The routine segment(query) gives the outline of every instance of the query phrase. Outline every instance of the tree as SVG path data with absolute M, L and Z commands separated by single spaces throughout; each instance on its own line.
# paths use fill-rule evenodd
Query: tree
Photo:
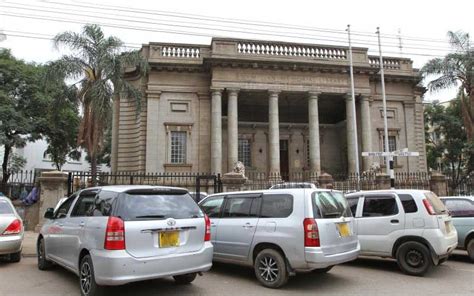
M 0 145 L 4 145 L 4 156 L 2 162 L 2 185 L 6 184 L 12 172 L 10 168 L 9 161 L 13 159 L 11 154 L 14 148 L 21 148 L 29 141 L 35 140 L 41 138 L 41 132 L 45 130 L 46 122 L 44 116 L 45 112 L 49 107 L 49 99 L 41 91 L 42 87 L 41 80 L 45 72 L 44 67 L 33 64 L 29 64 L 17 59 L 11 54 L 9 50 L 0 49 L 0 120 L 2 124 L 0 126 Z
M 424 77 L 427 78 L 433 76 L 437 77 L 429 82 L 428 87 L 431 91 L 435 91 L 455 86 L 459 86 L 461 93 L 460 102 L 463 121 L 465 126 L 465 132 L 469 141 L 474 141 L 474 52 L 474 48 L 471 46 L 469 34 L 461 31 L 456 32 L 448 31 L 449 42 L 456 51 L 447 55 L 443 58 L 436 58 L 429 61 L 421 70 Z
M 450 186 L 453 190 L 457 188 L 474 169 L 474 147 L 473 142 L 468 142 L 463 121 L 461 117 L 461 96 L 459 96 L 454 100 L 446 107 L 438 102 L 425 106 L 424 117 L 425 115 L 425 127 L 427 147 L 427 153 L 428 165 L 433 169 L 442 171 L 451 177 L 450 182 Z
M 97 160 L 103 146 L 104 138 L 104 133 L 111 119 L 113 99 L 120 96 L 135 100 L 139 111 L 142 93 L 123 77 L 126 68 L 137 67 L 141 75 L 146 75 L 148 68 L 148 64 L 138 51 L 123 51 L 123 43 L 117 37 L 105 37 L 100 27 L 96 25 L 85 25 L 81 33 L 69 32 L 61 33 L 55 36 L 54 43 L 56 48 L 63 46 L 69 48 L 72 54 L 64 56 L 55 63 L 53 74 L 63 75 L 68 78 L 79 79 L 77 96 L 82 109 L 82 118 L 79 128 L 77 141 L 86 151 L 91 161 L 91 174 L 94 183 L 97 170 Z

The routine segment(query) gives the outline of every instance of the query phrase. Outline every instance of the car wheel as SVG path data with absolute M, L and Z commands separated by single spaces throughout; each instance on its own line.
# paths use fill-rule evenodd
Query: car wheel
M 329 266 L 325 268 L 321 268 L 313 270 L 312 272 L 315 273 L 321 274 L 329 272 L 334 266 Z
M 429 249 L 424 245 L 418 242 L 406 242 L 399 246 L 397 250 L 396 257 L 398 265 L 403 272 L 410 275 L 419 276 L 423 275 L 431 268 L 433 264 L 430 253 Z
M 45 270 L 49 269 L 53 265 L 52 262 L 46 259 L 45 246 L 44 240 L 45 239 L 41 238 L 38 243 L 37 249 L 38 269 L 41 270 Z
M 187 274 L 174 276 L 173 277 L 176 283 L 179 284 L 183 285 L 185 284 L 189 284 L 194 281 L 197 275 L 196 273 L 189 273 L 191 274 Z
M 472 263 L 473 261 L 474 263 L 474 238 L 472 238 L 468 243 L 466 248 L 470 259 Z
M 10 258 L 9 258 L 10 260 L 9 261 L 13 263 L 17 263 L 21 261 L 21 251 L 19 252 L 10 254 Z
M 264 286 L 270 288 L 278 288 L 284 285 L 288 281 L 289 275 L 287 270 L 286 261 L 280 252 L 273 249 L 264 249 L 258 253 L 254 263 L 254 268 L 255 274 L 260 283 Z
M 81 294 L 83 296 L 94 296 L 103 295 L 104 287 L 97 285 L 95 278 L 94 269 L 92 261 L 90 255 L 87 255 L 82 258 L 80 265 L 79 272 L 79 279 Z

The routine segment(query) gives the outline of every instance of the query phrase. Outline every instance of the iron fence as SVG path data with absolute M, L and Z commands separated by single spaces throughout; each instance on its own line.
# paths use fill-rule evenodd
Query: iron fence
M 26 196 L 32 189 L 35 185 L 36 179 L 36 172 L 33 170 L 26 170 L 24 171 L 20 171 L 10 174 L 5 182 L 3 182 L 3 175 L 4 174 L 0 173 L 0 192 L 1 192 L 12 199 L 16 199 L 20 198 L 20 196 L 24 195 Z
M 463 195 L 474 195 L 474 172 L 472 172 L 468 175 L 464 176 L 460 176 L 457 181 L 453 180 L 453 176 L 451 175 L 447 175 L 446 177 L 448 185 L 448 195 L 452 196 Z

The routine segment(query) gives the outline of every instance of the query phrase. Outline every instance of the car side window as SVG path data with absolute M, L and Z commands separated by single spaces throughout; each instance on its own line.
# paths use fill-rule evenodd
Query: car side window
M 366 196 L 364 199 L 364 203 L 362 217 L 374 217 L 389 216 L 394 215 L 398 213 L 398 209 L 395 197 L 391 196 Z
M 89 214 L 94 205 L 95 195 L 87 194 L 83 195 L 81 194 L 74 206 L 74 207 L 71 213 L 71 217 L 76 217 L 89 216 Z
M 54 216 L 54 219 L 58 219 L 65 218 L 67 215 L 72 204 L 76 197 L 76 195 L 75 195 L 73 196 L 72 196 L 65 201 L 61 205 L 57 210 Z
M 474 203 L 466 199 L 445 199 L 445 204 L 449 211 L 452 217 L 474 217 Z
M 359 197 L 356 197 L 352 198 L 347 198 L 347 201 L 348 203 L 353 216 L 354 217 L 356 216 L 358 201 L 359 201 Z
M 263 218 L 285 218 L 291 215 L 293 211 L 293 196 L 286 194 L 265 194 L 263 196 L 260 217 Z
M 217 218 L 220 216 L 221 210 L 222 205 L 224 200 L 224 196 L 216 196 L 218 197 L 213 197 L 209 198 L 204 202 L 201 204 L 201 208 L 206 215 L 210 218 Z
M 234 197 L 228 198 L 225 204 L 223 215 L 222 217 L 225 218 L 233 218 L 250 217 L 251 215 L 252 201 L 253 203 L 254 198 L 243 196 L 241 197 Z
M 408 194 L 398 194 L 399 197 L 403 207 L 405 213 L 414 213 L 418 211 L 418 209 L 415 200 L 414 200 L 412 195 Z
M 110 191 L 102 190 L 95 196 L 94 203 L 89 214 L 91 216 L 109 216 L 111 215 L 114 203 L 118 194 L 115 192 Z

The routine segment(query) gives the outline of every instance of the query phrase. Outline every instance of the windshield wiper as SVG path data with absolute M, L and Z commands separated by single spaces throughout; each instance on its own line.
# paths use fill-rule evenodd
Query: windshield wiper
M 152 218 L 163 219 L 167 217 L 164 215 L 140 215 L 142 216 L 137 216 L 134 218 L 145 218 L 154 219 Z

